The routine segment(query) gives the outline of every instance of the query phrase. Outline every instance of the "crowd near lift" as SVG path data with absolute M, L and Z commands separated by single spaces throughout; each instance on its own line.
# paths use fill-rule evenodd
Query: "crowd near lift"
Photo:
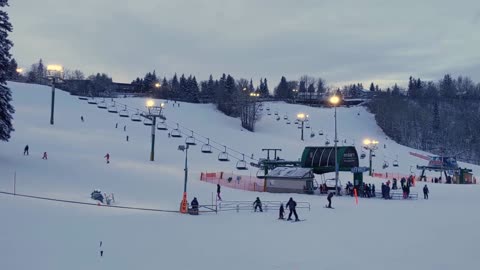
M 140 122 L 141 120 L 139 112 L 137 110 L 137 114 L 136 112 L 135 114 L 131 116 L 131 121 L 136 122 Z
M 124 118 L 128 118 L 129 116 L 129 114 L 126 108 L 126 104 L 124 108 L 124 109 L 119 112 L 119 116 Z
M 171 131 L 171 137 L 177 138 L 181 138 L 182 136 L 179 128 L 179 124 L 177 122 L 177 127 Z
M 107 105 L 105 101 L 106 100 L 103 100 L 99 102 L 97 106 L 98 108 L 103 109 L 107 109 Z
M 166 123 L 165 125 L 165 120 L 163 119 L 161 119 L 159 123 L 157 125 L 157 129 L 160 130 L 168 130 Z
M 247 166 L 244 156 L 244 154 L 242 154 L 242 160 L 239 160 L 236 165 L 236 168 L 239 170 L 246 170 L 248 169 Z
M 89 104 L 96 105 L 97 104 L 97 100 L 96 102 L 95 98 L 92 98 L 88 100 L 87 103 Z
M 192 146 L 196 145 L 195 138 L 193 135 L 194 133 L 195 132 L 191 131 L 192 134 L 186 138 L 185 143 L 188 145 L 192 145 Z
M 228 154 L 226 150 L 226 146 L 224 146 L 224 151 L 220 153 L 219 152 L 218 159 L 218 160 L 224 162 L 229 161 L 229 159 Z
M 144 119 L 143 124 L 146 126 L 152 126 L 152 119 L 148 118 L 150 117 L 144 116 Z
M 201 151 L 203 153 L 212 153 L 212 148 L 210 144 L 209 143 L 209 138 L 207 138 L 207 143 L 202 146 Z

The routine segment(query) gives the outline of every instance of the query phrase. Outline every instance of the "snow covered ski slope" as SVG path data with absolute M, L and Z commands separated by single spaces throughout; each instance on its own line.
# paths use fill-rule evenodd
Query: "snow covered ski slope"
M 195 216 L 164 212 L 143 211 L 49 201 L 0 194 L 0 258 L 2 269 L 216 269 L 471 269 L 477 268 L 480 216 L 478 206 L 480 185 L 458 185 L 430 184 L 430 200 L 402 201 L 360 198 L 358 207 L 352 198 L 333 198 L 334 209 L 325 209 L 326 197 L 292 194 L 266 194 L 222 188 L 223 200 L 253 201 L 258 196 L 264 201 L 286 201 L 291 196 L 298 202 L 310 203 L 311 209 L 297 209 L 300 218 L 307 221 L 297 223 L 277 222 L 278 209 L 269 209 L 261 213 L 250 211 L 209 213 Z M 16 111 L 14 118 L 15 131 L 10 142 L 0 144 L 0 191 L 13 192 L 15 175 L 17 193 L 91 203 L 89 196 L 93 189 L 115 194 L 116 206 L 178 210 L 183 190 L 184 153 L 176 149 L 186 138 L 168 138 L 168 131 L 157 130 L 154 162 L 150 161 L 150 127 L 110 113 L 61 91 L 56 92 L 55 125 L 50 126 L 50 87 L 9 82 Z M 263 157 L 262 148 L 283 148 L 279 157 L 297 161 L 306 145 L 323 145 L 327 137 L 333 143 L 333 110 L 280 103 L 264 104 L 272 110 L 272 116 L 264 115 L 259 122 L 255 134 L 241 130 L 239 121 L 217 112 L 212 105 L 183 103 L 178 107 L 169 102 L 165 109 L 168 124 L 175 127 L 176 123 L 208 138 L 219 150 L 223 144 L 230 148 L 231 162 L 217 162 L 217 149 L 211 154 L 200 153 L 201 143 L 190 148 L 188 194 L 190 201 L 195 195 L 202 204 L 210 204 L 217 186 L 199 181 L 200 172 L 209 171 L 235 172 L 236 157 L 244 153 L 246 159 Z M 373 116 L 360 107 L 338 108 L 339 140 L 359 147 L 365 137 L 381 141 L 374 162 L 375 171 L 409 174 L 412 166 L 427 162 L 410 155 L 410 151 L 423 153 L 389 141 L 375 123 Z M 310 115 L 311 130 L 306 129 L 305 143 L 300 142 L 300 131 L 293 125 L 294 116 L 301 111 Z M 145 99 L 118 99 L 119 103 L 145 110 Z M 399 167 L 382 169 L 383 161 L 398 159 Z M 480 175 L 479 166 L 460 164 L 473 169 L 476 176 Z M 340 173 L 343 182 L 351 180 L 351 173 Z M 367 181 L 380 186 L 381 180 L 365 177 Z M 288 126 L 282 118 L 287 114 L 292 124 Z M 28 156 L 22 155 L 26 144 L 30 147 Z M 282 119 L 278 121 L 274 118 L 273 111 L 277 111 Z M 250 168 L 245 174 L 256 174 L 256 168 Z M 44 151 L 48 153 L 48 160 L 41 160 Z M 110 164 L 105 161 L 105 154 L 110 153 Z M 422 183 L 413 190 L 421 193 Z M 312 128 L 317 136 L 309 138 Z M 361 160 L 361 166 L 367 166 L 367 160 Z

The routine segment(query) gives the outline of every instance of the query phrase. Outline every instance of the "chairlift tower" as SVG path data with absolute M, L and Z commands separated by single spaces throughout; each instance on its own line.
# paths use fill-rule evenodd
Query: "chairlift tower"
M 48 65 L 47 68 L 47 78 L 51 80 L 52 82 L 51 106 L 51 110 L 50 123 L 52 125 L 54 125 L 54 114 L 55 94 L 55 84 L 61 80 L 63 79 L 63 67 L 59 65 Z
M 154 153 L 155 137 L 156 123 L 156 119 L 159 118 L 164 120 L 167 119 L 163 116 L 162 111 L 164 107 L 164 103 L 161 103 L 159 107 L 154 105 L 154 101 L 150 99 L 150 100 L 147 101 L 146 106 L 148 110 L 148 114 L 143 114 L 142 116 L 152 121 L 151 130 L 151 146 L 150 161 L 154 161 Z

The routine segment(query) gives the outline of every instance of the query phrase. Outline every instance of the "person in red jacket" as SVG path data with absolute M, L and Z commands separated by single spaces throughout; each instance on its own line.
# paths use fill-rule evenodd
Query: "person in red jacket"
M 109 160 L 110 156 L 108 152 L 104 157 L 105 159 L 106 157 L 106 161 L 108 165 L 109 164 Z

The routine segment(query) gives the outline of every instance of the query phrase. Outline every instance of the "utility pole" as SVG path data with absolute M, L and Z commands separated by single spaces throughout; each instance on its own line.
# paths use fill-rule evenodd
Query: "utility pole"
M 52 82 L 51 104 L 51 109 L 50 124 L 54 126 L 54 114 L 55 94 L 55 86 L 56 82 L 57 82 L 63 78 L 63 67 L 59 65 L 48 65 L 47 68 L 47 78 L 48 78 L 53 81 Z

